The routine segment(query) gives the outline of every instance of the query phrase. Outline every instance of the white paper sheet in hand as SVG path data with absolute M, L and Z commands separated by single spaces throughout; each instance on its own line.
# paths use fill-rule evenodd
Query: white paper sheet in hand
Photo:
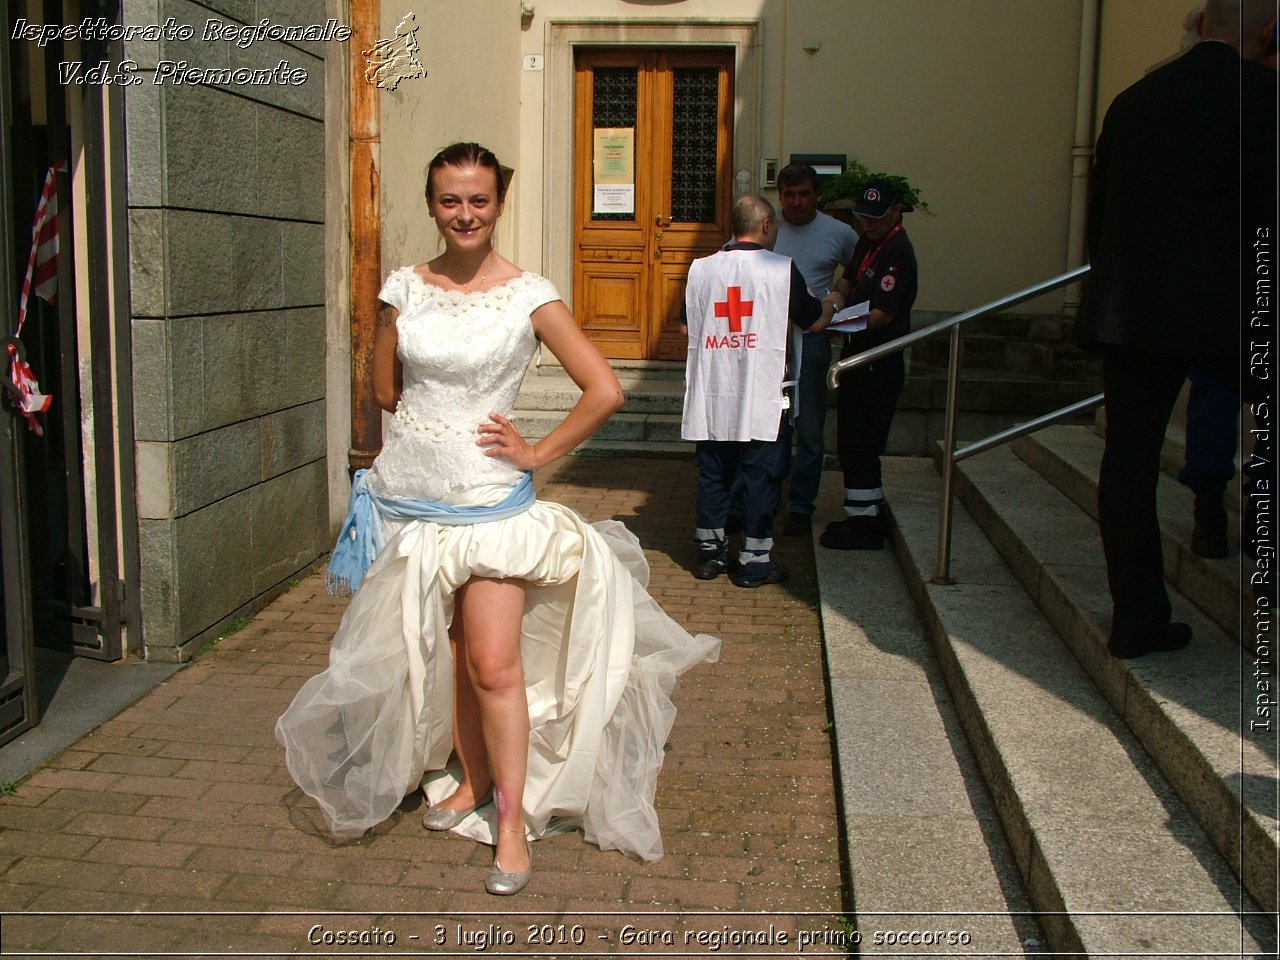
M 870 311 L 870 301 L 863 301 L 849 306 L 835 313 L 831 322 L 826 329 L 828 331 L 842 333 L 854 333 L 863 331 L 868 327 L 866 318 Z

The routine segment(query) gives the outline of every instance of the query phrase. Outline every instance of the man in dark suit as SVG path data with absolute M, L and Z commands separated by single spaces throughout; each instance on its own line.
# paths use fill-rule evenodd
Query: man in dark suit
M 1275 26 L 1273 0 L 1208 0 L 1199 22 L 1201 41 L 1181 57 L 1151 73 L 1120 94 L 1109 109 L 1096 145 L 1088 214 L 1088 242 L 1092 268 L 1083 293 L 1077 340 L 1101 355 L 1108 430 L 1099 483 L 1099 518 L 1114 607 L 1108 650 L 1119 658 L 1184 647 L 1192 635 L 1187 624 L 1173 622 L 1165 584 L 1155 495 L 1161 445 L 1174 402 L 1193 363 L 1229 384 L 1239 383 L 1243 293 L 1245 237 L 1251 245 L 1258 226 L 1275 225 L 1275 75 L 1254 61 L 1263 55 Z

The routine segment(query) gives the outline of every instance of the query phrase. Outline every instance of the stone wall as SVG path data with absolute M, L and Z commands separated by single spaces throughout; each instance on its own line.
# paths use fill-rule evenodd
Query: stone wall
M 325 23 L 325 0 L 269 4 L 231 0 L 125 0 L 125 23 L 141 25 L 175 23 L 195 27 L 193 40 L 128 43 L 125 56 L 136 61 L 142 82 L 126 87 L 130 275 L 141 553 L 143 638 L 149 660 L 186 660 L 233 619 L 256 609 L 328 548 L 325 413 L 325 57 L 331 43 L 200 40 L 206 21 L 310 25 Z M 165 60 L 197 68 L 275 68 L 282 61 L 307 73 L 303 82 L 174 82 Z

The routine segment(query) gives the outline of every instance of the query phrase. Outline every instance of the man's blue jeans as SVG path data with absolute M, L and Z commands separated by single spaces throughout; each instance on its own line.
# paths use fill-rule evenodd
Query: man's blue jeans
M 830 339 L 823 333 L 805 333 L 802 338 L 802 362 L 798 387 L 799 401 L 799 414 L 793 422 L 796 444 L 789 488 L 787 511 L 812 517 L 820 484 L 824 458 L 824 431 L 827 408 L 827 391 L 826 376 L 831 363 L 832 351 Z

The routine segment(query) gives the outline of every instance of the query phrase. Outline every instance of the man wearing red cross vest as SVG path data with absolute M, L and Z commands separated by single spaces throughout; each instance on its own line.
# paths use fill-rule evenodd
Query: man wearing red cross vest
M 699 477 L 695 542 L 699 551 L 695 577 L 711 580 L 730 568 L 726 530 L 733 479 L 740 473 L 743 490 L 742 519 L 743 545 L 730 574 L 733 584 L 747 588 L 785 581 L 788 572 L 770 559 L 773 515 L 779 504 L 781 479 L 786 473 L 791 430 L 787 412 L 789 400 L 784 392 L 791 325 L 815 331 L 824 326 L 821 303 L 806 290 L 803 278 L 790 259 L 772 252 L 778 229 L 774 207 L 762 197 L 751 195 L 740 198 L 733 208 L 734 239 L 719 252 L 691 263 L 683 312 L 689 335 L 682 438 L 695 441 Z

